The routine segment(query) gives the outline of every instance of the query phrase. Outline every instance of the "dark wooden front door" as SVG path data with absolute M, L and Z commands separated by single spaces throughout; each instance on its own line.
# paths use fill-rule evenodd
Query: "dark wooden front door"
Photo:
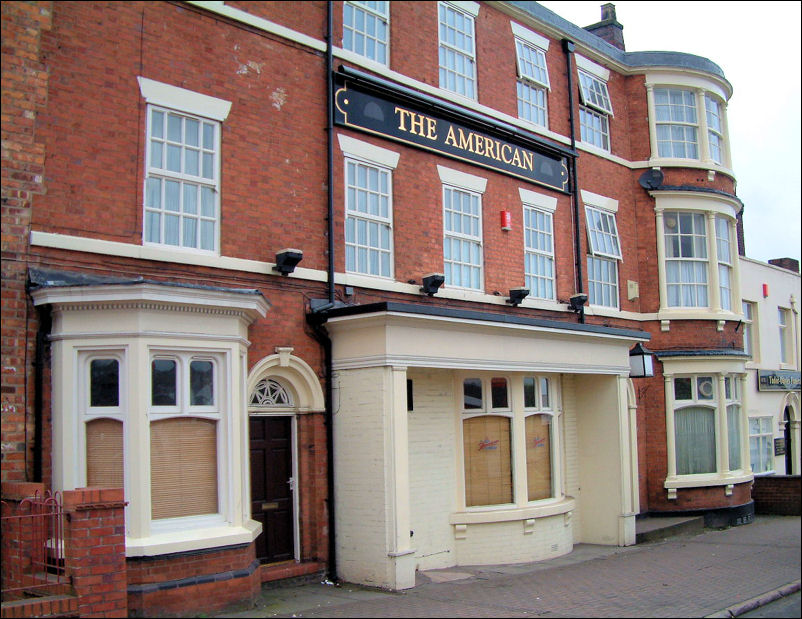
M 256 540 L 256 557 L 263 562 L 273 562 L 294 559 L 294 529 L 292 484 L 292 417 L 255 417 L 251 416 L 250 422 L 251 496 L 252 518 L 262 524 L 264 530 Z

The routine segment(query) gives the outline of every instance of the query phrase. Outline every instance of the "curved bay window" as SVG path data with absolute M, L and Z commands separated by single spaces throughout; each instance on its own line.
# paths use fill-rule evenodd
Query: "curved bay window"
M 492 376 L 488 377 L 469 377 L 462 380 L 462 425 L 466 507 L 500 506 L 533 502 L 558 496 L 555 452 L 557 427 L 554 388 L 552 378 L 540 376 L 524 376 L 506 377 Z M 525 484 L 516 492 L 516 479 L 520 479 Z M 515 458 L 515 452 L 525 454 L 524 458 Z
M 671 385 L 670 399 L 673 425 L 674 458 L 673 469 L 669 460 L 669 476 L 717 474 L 724 474 L 744 468 L 742 430 L 744 423 L 741 400 L 741 377 L 711 373 L 682 376 L 667 377 Z

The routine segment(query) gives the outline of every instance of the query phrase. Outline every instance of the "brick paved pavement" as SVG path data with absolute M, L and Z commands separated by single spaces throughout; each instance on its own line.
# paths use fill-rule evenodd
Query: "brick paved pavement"
M 580 544 L 570 555 L 546 562 L 500 566 L 462 567 L 419 573 L 415 589 L 394 593 L 346 584 L 339 586 L 317 583 L 285 588 L 264 589 L 257 608 L 221 617 L 651 617 L 697 617 L 737 615 L 785 593 L 800 589 L 800 518 L 788 516 L 757 516 L 753 524 L 721 530 L 706 530 L 701 534 L 677 537 L 622 549 Z

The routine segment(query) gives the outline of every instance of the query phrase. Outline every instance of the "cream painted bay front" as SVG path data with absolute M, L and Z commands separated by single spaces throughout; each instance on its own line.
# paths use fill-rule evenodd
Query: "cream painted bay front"
M 560 329 L 536 320 L 513 325 L 486 320 L 400 311 L 384 311 L 344 314 L 328 319 L 334 355 L 334 440 L 337 570 L 344 580 L 397 589 L 413 587 L 416 571 L 454 566 L 538 561 L 569 553 L 577 542 L 617 545 L 634 544 L 634 517 L 638 510 L 634 409 L 628 375 L 628 352 L 638 332 L 594 328 Z

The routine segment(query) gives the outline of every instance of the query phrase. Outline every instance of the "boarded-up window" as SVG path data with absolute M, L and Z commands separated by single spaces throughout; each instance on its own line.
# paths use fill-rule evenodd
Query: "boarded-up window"
M 464 456 L 466 496 L 466 506 L 505 504 L 513 502 L 511 459 L 510 419 L 502 416 L 489 415 L 464 419 L 463 424 Z
M 87 486 L 94 487 L 119 488 L 124 487 L 123 460 L 123 423 L 117 420 L 105 418 L 91 420 L 86 423 L 86 448 Z
M 177 417 L 151 423 L 151 494 L 153 519 L 218 513 L 217 468 L 217 432 L 216 421 L 186 417 Z
M 552 417 L 548 415 L 539 414 L 527 416 L 525 421 L 528 500 L 533 501 L 552 497 L 551 431 Z

